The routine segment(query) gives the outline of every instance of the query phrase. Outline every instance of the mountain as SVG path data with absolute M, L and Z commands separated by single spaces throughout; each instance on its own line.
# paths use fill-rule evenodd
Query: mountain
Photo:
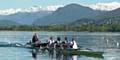
M 19 23 L 9 20 L 0 20 L 0 26 L 8 26 L 17 25 L 21 25 Z
M 120 8 L 114 9 L 116 10 L 106 11 L 94 10 L 88 7 L 83 6 L 76 4 L 71 4 L 66 6 L 65 6 L 61 8 L 60 8 L 51 14 L 42 18 L 38 19 L 33 23 L 36 25 L 42 25 L 57 24 L 70 24 L 68 23 L 72 24 L 76 24 L 74 25 L 81 24 L 87 24 L 91 23 L 98 24 L 107 24 L 116 23 L 120 23 Z
M 92 9 L 88 7 L 83 6 L 76 4 L 70 4 L 68 5 L 58 9 L 54 12 L 51 14 L 50 14 L 47 16 L 40 18 L 33 22 L 35 23 L 32 24 L 38 25 L 42 25 L 57 24 L 64 24 L 76 21 L 77 20 L 83 18 L 93 18 L 98 15 L 102 13 L 103 13 L 103 11 L 95 10 Z
M 41 6 L 35 6 L 28 8 L 17 8 L 19 9 L 13 8 L 4 10 L 0 10 L 0 20 L 8 20 L 16 22 L 22 24 L 26 24 L 30 25 L 31 24 L 38 25 L 42 25 L 57 24 L 63 24 L 72 23 L 77 21 L 78 23 L 78 20 L 81 24 L 82 22 L 86 23 L 84 22 L 90 23 L 88 22 L 100 23 L 100 24 L 108 22 L 106 23 L 108 23 L 112 21 L 114 22 L 114 21 L 118 22 L 120 18 L 119 19 L 120 15 L 120 3 L 114 2 L 110 3 L 101 3 L 90 5 L 86 7 L 87 6 L 83 6 L 78 4 L 70 4 L 63 7 L 64 6 L 49 6 L 45 8 L 44 8 Z M 61 8 L 58 8 L 59 7 Z M 105 10 L 107 11 L 104 11 Z
M 33 23 L 33 21 L 37 19 L 52 13 L 54 11 L 59 7 L 62 7 L 62 5 L 50 5 L 48 6 L 43 6 L 45 7 L 39 6 L 34 6 L 26 8 L 12 8 L 4 9 L 0 9 L 0 20 L 9 20 L 17 22 L 21 24 L 28 24 L 29 25 Z
M 96 20 L 89 18 L 83 18 L 79 19 L 71 23 L 68 24 L 70 25 L 74 25 L 87 24 L 94 23 Z
M 107 24 L 118 23 L 116 24 L 120 23 L 120 8 L 118 8 L 118 9 L 110 11 L 105 12 L 99 15 L 98 15 L 92 19 L 90 18 L 86 18 L 78 19 L 78 20 L 71 23 L 69 24 L 76 25 L 83 24 L 87 24 L 92 23 L 101 25 L 99 24 Z
M 120 23 L 120 8 L 110 11 L 108 11 L 100 15 L 96 16 L 97 17 L 93 19 L 97 20 L 95 22 L 98 24 L 107 24 L 116 23 Z
M 36 19 L 47 15 L 53 12 L 49 11 L 40 11 L 38 12 L 19 12 L 14 14 L 6 15 L 0 15 L 0 20 L 11 20 L 15 22 L 17 22 L 21 24 L 32 24 L 35 19 L 36 21 Z
M 120 8 L 110 11 L 107 12 L 101 15 L 101 18 L 105 17 L 109 17 L 107 18 L 111 17 L 115 17 L 120 16 Z

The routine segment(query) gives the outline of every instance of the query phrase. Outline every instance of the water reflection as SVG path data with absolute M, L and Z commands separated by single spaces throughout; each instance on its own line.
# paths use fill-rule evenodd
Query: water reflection
M 49 58 L 52 60 L 54 57 L 54 50 L 50 50 L 49 48 L 48 52 Z
M 32 56 L 34 60 L 38 59 L 37 58 L 37 54 L 38 52 L 34 49 L 32 49 Z
M 62 51 L 49 50 L 48 49 L 45 53 L 45 50 L 41 50 L 39 51 L 35 49 L 32 49 L 31 54 L 32 54 L 32 58 L 35 60 L 39 59 L 38 55 L 41 54 L 46 54 L 47 51 L 49 60 L 78 60 L 78 56 L 76 55 L 65 55 L 60 52 Z
M 77 55 L 63 55 L 63 60 L 78 60 L 77 57 Z
M 72 56 L 73 59 L 71 60 L 77 60 L 77 55 Z

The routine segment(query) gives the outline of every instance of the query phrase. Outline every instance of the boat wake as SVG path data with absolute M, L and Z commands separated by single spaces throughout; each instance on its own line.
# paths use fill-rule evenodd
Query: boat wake
M 0 42 L 0 47 L 24 47 L 24 45 L 20 43 L 14 43 L 4 42 Z

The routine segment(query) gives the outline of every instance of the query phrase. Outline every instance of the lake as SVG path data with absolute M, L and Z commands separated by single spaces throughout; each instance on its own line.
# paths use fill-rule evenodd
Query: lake
M 82 55 L 80 56 L 67 56 L 68 60 L 119 60 L 120 58 L 120 48 L 119 50 L 120 46 L 119 47 L 120 39 L 120 33 L 104 32 L 100 33 L 102 32 L 35 32 L 19 31 L 1 31 L 0 34 L 0 42 L 16 43 L 20 43 L 24 45 L 27 42 L 31 40 L 34 33 L 37 33 L 39 38 L 42 42 L 46 42 L 46 40 L 47 40 L 52 36 L 55 40 L 58 36 L 59 37 L 63 40 L 64 40 L 64 37 L 68 37 L 68 40 L 70 40 L 70 42 L 73 37 L 76 39 L 78 45 L 83 47 L 86 48 L 93 49 L 91 50 L 106 52 L 103 54 L 104 58 L 99 58 L 83 56 Z M 56 58 L 56 56 L 51 57 L 48 53 L 41 53 L 37 54 L 36 59 L 32 57 L 31 49 L 24 48 L 10 47 L 0 47 L 0 60 L 62 60 L 67 57 L 64 57 Z

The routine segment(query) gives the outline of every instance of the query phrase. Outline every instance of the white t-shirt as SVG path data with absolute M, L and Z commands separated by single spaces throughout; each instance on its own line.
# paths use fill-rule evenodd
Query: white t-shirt
M 78 48 L 76 41 L 73 41 L 73 47 L 71 48 L 75 49 L 79 49 Z
M 53 41 L 55 40 L 48 40 L 48 41 L 50 45 L 55 42 Z

